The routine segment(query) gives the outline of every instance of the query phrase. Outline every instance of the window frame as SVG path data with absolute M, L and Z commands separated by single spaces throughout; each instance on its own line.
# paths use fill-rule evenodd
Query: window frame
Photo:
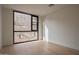
M 32 15 L 31 18 L 32 16 L 31 23 L 31 31 L 38 31 L 38 21 L 38 16 Z M 37 23 L 36 27 L 37 29 L 35 30 L 33 30 L 33 24 L 34 26 L 33 21 L 33 17 L 37 17 L 37 21 L 36 25 Z
M 15 37 L 14 32 L 37 32 L 37 40 L 39 40 L 39 17 L 36 15 L 35 15 L 28 13 L 20 11 L 14 10 L 13 11 L 13 44 L 22 43 L 26 42 L 37 41 L 35 40 L 28 41 L 20 42 L 15 43 L 14 40 L 14 35 Z M 29 15 L 31 16 L 31 30 L 29 31 L 25 30 L 27 31 L 15 31 L 14 28 L 14 15 L 15 17 L 14 12 L 16 12 Z M 33 30 L 33 24 L 32 26 L 33 20 L 32 22 L 33 18 L 33 17 L 37 17 L 37 30 Z

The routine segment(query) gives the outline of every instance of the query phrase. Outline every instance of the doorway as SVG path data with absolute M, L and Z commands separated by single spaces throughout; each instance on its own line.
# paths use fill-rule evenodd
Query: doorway
M 38 33 L 39 35 L 38 24 L 38 16 L 36 15 L 31 14 L 27 13 L 14 10 L 13 13 L 13 43 L 20 43 L 34 41 L 39 40 L 39 36 Z

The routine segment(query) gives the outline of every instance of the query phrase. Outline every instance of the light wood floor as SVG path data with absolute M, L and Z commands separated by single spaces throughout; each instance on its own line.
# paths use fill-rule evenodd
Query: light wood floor
M 75 55 L 79 54 L 79 51 L 77 51 L 73 49 L 68 48 L 57 45 L 52 43 L 43 41 L 42 40 L 40 41 L 35 41 L 26 43 L 16 44 L 4 47 L 2 48 L 4 49 L 0 50 L 1 55 L 2 54 L 13 55 Z

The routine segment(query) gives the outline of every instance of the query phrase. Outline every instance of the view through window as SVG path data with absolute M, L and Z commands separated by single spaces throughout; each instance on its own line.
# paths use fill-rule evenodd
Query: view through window
M 13 33 L 14 31 L 14 43 L 22 42 L 29 41 L 38 40 L 38 16 L 33 15 L 20 12 L 14 11 L 14 25 L 13 29 L 14 27 Z

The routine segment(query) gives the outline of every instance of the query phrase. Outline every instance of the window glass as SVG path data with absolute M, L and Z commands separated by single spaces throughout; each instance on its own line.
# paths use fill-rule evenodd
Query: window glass
M 15 15 L 14 18 L 14 28 L 15 26 L 14 30 L 17 31 L 31 31 L 31 16 L 29 15 L 16 12 L 13 14 Z

